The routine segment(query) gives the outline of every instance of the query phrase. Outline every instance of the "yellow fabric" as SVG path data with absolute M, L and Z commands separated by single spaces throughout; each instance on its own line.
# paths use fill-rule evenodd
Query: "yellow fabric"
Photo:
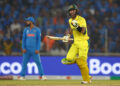
M 83 80 L 83 81 L 87 81 L 90 82 L 89 69 L 88 68 L 87 61 L 87 57 L 89 56 L 87 56 L 89 48 L 88 43 L 89 35 L 88 37 L 87 31 L 87 27 L 86 22 L 84 18 L 78 15 L 77 15 L 75 19 L 78 23 L 79 26 L 82 27 L 86 28 L 86 32 L 87 33 L 83 34 L 77 30 L 75 29 L 77 28 L 73 27 L 71 23 L 73 19 L 71 17 L 69 20 L 69 24 L 73 32 L 74 42 L 70 48 L 66 57 L 66 59 L 70 61 L 75 60 L 75 61 L 79 68 L 80 68 Z
M 6 54 L 6 55 L 10 55 L 11 54 L 11 50 L 13 45 L 13 43 L 8 44 L 5 42 L 3 43 L 4 47 L 4 50 Z
M 77 58 L 76 60 L 76 63 L 80 69 L 83 80 L 84 81 L 90 82 L 91 75 L 90 77 L 89 75 L 89 71 L 87 63 L 87 60 L 83 59 L 85 57 L 81 58 Z
M 75 19 L 74 19 L 75 21 L 76 20 L 79 26 L 82 27 L 86 28 L 86 34 L 85 35 L 80 32 L 76 30 L 76 28 L 72 26 L 71 21 L 72 23 L 73 19 L 71 18 L 70 17 L 69 22 L 70 28 L 71 28 L 73 32 L 74 42 L 84 40 L 88 40 L 89 38 L 88 34 L 87 33 L 87 29 L 86 20 L 82 17 L 78 15 L 77 15 Z
M 87 64 L 87 60 L 88 48 L 89 50 L 88 46 L 88 42 L 86 40 L 84 41 L 77 42 L 72 44 L 71 48 L 70 48 L 66 57 L 67 60 L 70 61 L 75 60 L 76 63 L 80 69 L 82 75 L 83 81 L 87 81 L 90 82 L 89 70 Z
M 75 60 L 77 57 L 76 55 L 78 54 L 78 49 L 76 45 L 74 44 L 73 43 L 67 54 L 66 59 L 69 61 Z
M 88 41 L 86 40 L 84 41 L 74 42 L 70 48 L 66 57 L 67 59 L 67 60 L 71 61 L 76 59 L 77 58 L 82 58 L 86 60 L 87 60 L 87 56 L 89 48 L 88 45 Z M 77 55 L 78 55 L 78 56 L 77 57 Z

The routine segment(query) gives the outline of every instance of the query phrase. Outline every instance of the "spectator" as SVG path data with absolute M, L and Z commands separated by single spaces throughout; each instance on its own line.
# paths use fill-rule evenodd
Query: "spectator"
M 113 51 L 119 53 L 120 51 L 120 39 L 117 39 L 115 49 L 114 47 Z
M 7 40 L 5 40 L 3 44 L 4 48 L 5 55 L 9 56 L 9 54 L 10 56 L 12 52 L 13 42 L 9 39 Z
M 10 28 L 12 33 L 13 32 L 15 31 L 13 30 L 18 30 L 20 33 L 21 29 L 21 26 L 16 19 L 11 25 Z
M 44 46 L 45 51 L 49 52 L 53 47 L 53 46 L 55 42 L 55 41 L 47 38 L 47 36 L 44 36 L 43 40 Z M 49 29 L 48 28 L 47 35 L 51 35 L 51 30 Z
M 3 50 L 3 41 L 4 40 L 0 39 L 0 52 L 4 51 Z
M 6 33 L 3 35 L 9 39 L 11 38 L 11 31 L 9 25 L 8 25 L 5 27 L 4 33 Z
M 16 29 L 15 29 L 12 35 L 14 46 L 13 47 L 13 51 L 17 53 L 19 53 L 21 50 L 21 45 L 20 47 L 21 43 L 21 39 L 20 41 L 21 33 Z

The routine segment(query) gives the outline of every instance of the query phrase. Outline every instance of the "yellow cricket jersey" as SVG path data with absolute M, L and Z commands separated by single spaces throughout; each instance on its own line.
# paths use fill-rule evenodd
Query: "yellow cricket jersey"
M 74 20 L 76 20 L 79 26 L 81 27 L 85 27 L 86 29 L 86 33 L 84 34 L 78 31 L 71 23 L 73 20 L 71 17 L 69 20 L 69 22 L 70 28 L 71 28 L 73 32 L 74 42 L 82 40 L 88 40 L 89 38 L 88 34 L 87 33 L 87 29 L 86 20 L 82 17 L 78 15 L 77 15 L 75 19 Z

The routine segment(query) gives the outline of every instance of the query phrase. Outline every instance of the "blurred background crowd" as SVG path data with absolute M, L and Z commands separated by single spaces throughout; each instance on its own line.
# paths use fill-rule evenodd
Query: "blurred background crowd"
M 14 53 L 17 53 L 17 55 L 21 53 L 21 48 L 22 42 L 21 44 L 22 37 L 22 33 L 25 26 L 24 22 L 24 18 L 27 17 L 32 16 L 35 18 L 36 22 L 36 26 L 40 27 L 42 35 L 41 52 L 41 53 L 48 54 L 46 53 L 64 55 L 67 51 L 71 42 L 67 44 L 60 41 L 56 41 L 47 39 L 46 35 L 63 36 L 67 33 L 69 29 L 68 20 L 69 18 L 67 9 L 69 5 L 73 4 L 77 4 L 77 5 L 79 9 L 79 14 L 85 18 L 87 22 L 88 29 L 88 33 L 90 37 L 90 48 L 89 52 L 92 53 L 119 53 L 120 51 L 120 4 L 120 0 L 0 0 L 0 55 L 10 55 L 14 55 Z

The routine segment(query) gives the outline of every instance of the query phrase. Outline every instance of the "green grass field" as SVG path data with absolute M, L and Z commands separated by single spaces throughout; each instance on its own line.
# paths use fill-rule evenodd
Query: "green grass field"
M 89 84 L 85 85 L 79 83 L 82 81 L 78 80 L 49 80 L 45 81 L 37 80 L 27 80 L 23 81 L 13 80 L 0 80 L 0 86 L 120 86 L 120 80 L 95 80 L 91 83 L 93 84 Z

